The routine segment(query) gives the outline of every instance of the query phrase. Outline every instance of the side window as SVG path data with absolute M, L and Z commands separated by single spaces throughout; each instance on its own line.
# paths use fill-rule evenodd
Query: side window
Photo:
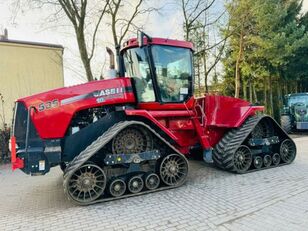
M 153 102 L 155 101 L 155 97 L 152 80 L 151 78 L 149 65 L 146 59 L 145 52 L 144 54 L 144 49 L 140 48 L 133 48 L 135 49 L 130 49 L 125 52 L 124 54 L 125 76 L 132 77 L 135 81 L 135 85 L 136 87 L 138 100 L 141 102 Z
M 153 59 L 155 64 L 156 70 L 157 82 L 160 90 L 161 98 L 163 102 L 182 102 L 187 99 L 189 95 L 190 85 L 192 74 L 191 57 L 190 50 L 182 48 L 173 47 L 165 46 L 153 46 L 152 49 Z

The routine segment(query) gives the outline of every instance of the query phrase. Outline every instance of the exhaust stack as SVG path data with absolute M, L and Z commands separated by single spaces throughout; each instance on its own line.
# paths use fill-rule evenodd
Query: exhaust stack
M 107 70 L 107 71 L 105 79 L 112 79 L 116 77 L 117 73 L 117 71 L 115 69 L 115 59 L 114 52 L 108 47 L 106 47 L 106 50 L 109 56 L 109 70 Z

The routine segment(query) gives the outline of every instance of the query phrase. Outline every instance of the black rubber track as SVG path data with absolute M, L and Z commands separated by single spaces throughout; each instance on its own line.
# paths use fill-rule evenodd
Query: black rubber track
M 184 157 L 187 162 L 188 173 L 189 171 L 189 165 L 186 157 L 181 154 L 177 149 L 164 139 L 150 127 L 144 123 L 139 121 L 123 121 L 118 123 L 117 123 L 112 126 L 99 137 L 94 141 L 68 164 L 65 170 L 63 178 L 64 178 L 63 182 L 64 192 L 68 198 L 70 200 L 74 203 L 78 205 L 87 205 L 91 204 L 119 199 L 150 193 L 167 189 L 175 188 L 180 186 L 185 183 L 186 180 L 177 185 L 173 186 L 165 186 L 152 190 L 141 191 L 141 192 L 134 194 L 125 194 L 119 197 L 105 198 L 100 198 L 94 201 L 87 203 L 81 203 L 72 199 L 69 194 L 67 190 L 68 185 L 70 177 L 72 176 L 77 169 L 85 163 L 103 147 L 109 142 L 121 131 L 125 128 L 132 125 L 142 126 L 149 130 L 153 134 L 164 143 L 168 146 L 176 153 Z
M 264 115 L 257 115 L 248 118 L 240 127 L 229 130 L 215 147 L 213 151 L 213 159 L 214 163 L 217 167 L 227 171 L 238 173 L 246 173 L 261 170 L 265 168 L 255 169 L 250 169 L 245 172 L 238 172 L 234 164 L 234 154 L 237 150 L 245 141 L 249 135 L 255 127 L 262 119 L 266 119 L 271 121 L 277 128 L 281 129 L 280 134 L 287 139 L 291 139 L 280 127 L 271 117 Z M 287 164 L 286 163 L 282 163 L 278 165 L 278 166 Z M 276 167 L 277 166 L 272 166 L 269 168 Z

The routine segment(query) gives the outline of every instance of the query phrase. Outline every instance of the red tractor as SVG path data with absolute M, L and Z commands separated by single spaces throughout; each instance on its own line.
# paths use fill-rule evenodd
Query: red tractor
M 64 172 L 64 190 L 69 199 L 78 204 L 84 205 L 142 194 L 155 191 L 177 187 L 184 183 L 188 175 L 189 165 L 186 157 L 191 154 L 198 155 L 205 161 L 225 170 L 236 173 L 244 173 L 291 163 L 296 158 L 296 145 L 272 118 L 258 113 L 263 110 L 263 106 L 254 106 L 242 99 L 213 95 L 209 95 L 199 98 L 194 98 L 193 45 L 189 42 L 158 38 L 152 38 L 141 32 L 137 39 L 130 39 L 118 53 L 118 77 L 111 79 L 91 82 L 75 86 L 57 89 L 16 100 L 12 137 L 12 169 L 20 169 L 27 174 L 36 175 L 43 175 L 49 172 L 51 167 L 59 165 Z

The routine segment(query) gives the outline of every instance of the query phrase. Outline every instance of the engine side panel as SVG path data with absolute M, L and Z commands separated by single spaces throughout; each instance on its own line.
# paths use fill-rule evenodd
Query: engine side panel
M 84 84 L 54 90 L 24 98 L 18 100 L 18 102 L 23 102 L 27 108 L 34 106 L 36 110 L 32 112 L 31 118 L 38 133 L 41 139 L 45 139 L 60 138 L 64 137 L 66 131 L 74 114 L 78 111 L 89 108 L 99 107 L 105 105 L 113 105 L 129 103 L 134 103 L 135 99 L 130 78 L 115 78 L 117 79 L 107 80 L 95 81 Z
M 172 141 L 171 143 L 183 154 L 188 154 L 191 147 L 195 145 L 199 142 L 199 138 L 194 125 L 192 118 L 194 116 L 194 112 L 190 110 L 173 110 L 165 111 L 133 109 L 125 110 L 125 112 L 128 118 L 139 118 L 146 122 L 150 122 L 152 126 L 155 126 L 157 130 L 169 137 Z
M 120 111 L 112 112 L 99 120 L 82 129 L 76 133 L 66 137 L 62 142 L 62 161 L 69 162 L 77 155 L 87 147 L 95 140 L 106 131 L 113 125 L 118 122 L 126 120 L 125 114 Z

